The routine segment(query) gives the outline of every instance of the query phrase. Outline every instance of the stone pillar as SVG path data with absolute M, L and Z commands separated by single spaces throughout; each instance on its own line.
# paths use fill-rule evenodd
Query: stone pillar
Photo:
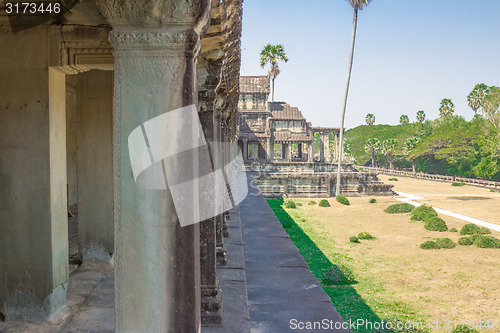
M 0 66 L 0 88 L 1 94 L 0 125 L 0 230 L 0 312 L 6 319 L 43 320 L 49 319 L 53 314 L 65 308 L 68 273 L 67 185 L 66 180 L 66 136 L 65 99 L 66 85 L 64 73 L 48 67 L 49 41 L 48 26 L 43 25 L 13 35 L 2 31 L 0 38 L 1 59 Z M 29 54 L 37 56 L 22 57 Z
M 110 37 L 115 59 L 114 128 L 115 273 L 115 332 L 197 332 L 201 331 L 200 300 L 200 262 L 199 225 L 193 216 L 193 224 L 181 227 L 165 174 L 174 170 L 181 174 L 184 170 L 196 174 L 198 165 L 194 163 L 183 163 L 178 159 L 170 159 L 166 169 L 164 160 L 158 161 L 163 167 L 158 179 L 166 183 L 166 189 L 148 189 L 137 184 L 133 175 L 128 144 L 129 135 L 137 128 L 145 132 L 144 123 L 168 112 L 197 103 L 196 70 L 196 59 L 199 48 L 200 35 L 208 22 L 210 10 L 210 0 L 177 0 L 156 3 L 148 0 L 122 1 L 96 0 L 101 11 L 113 28 Z M 174 148 L 185 140 L 184 136 L 194 137 L 195 133 L 184 133 L 174 136 L 167 132 L 155 133 L 155 142 L 145 142 L 149 147 L 144 158 L 158 156 L 152 153 L 152 145 L 165 143 Z M 189 128 L 193 121 L 179 118 L 179 128 Z M 198 198 L 185 198 L 193 203 L 193 212 L 198 211 Z M 194 151 L 191 159 L 198 160 Z
M 113 71 L 94 71 L 83 73 L 77 75 L 77 140 L 78 144 L 77 157 L 78 225 L 79 249 L 83 261 L 92 260 L 110 261 L 114 249 L 113 232 L 113 127 L 112 101 L 113 93 Z
M 308 162 L 313 162 L 314 160 L 314 140 L 309 143 L 308 144 L 308 149 L 309 147 L 308 154 Z
M 335 158 L 334 156 L 335 161 L 338 161 L 339 157 L 339 153 L 340 149 L 339 144 L 339 133 L 335 132 L 337 133 L 334 133 L 334 150 Z
M 271 162 L 274 161 L 274 143 L 270 138 L 269 145 L 269 159 Z
M 289 163 L 292 159 L 291 147 L 291 143 L 287 143 L 286 150 L 287 157 L 287 161 L 289 161 Z
M 298 146 L 298 155 L 299 159 L 302 159 L 302 143 L 299 143 Z
M 325 162 L 325 153 L 324 148 L 325 150 L 324 141 L 324 134 L 322 133 L 320 133 L 320 138 L 319 136 L 320 142 L 320 162 Z
M 248 159 L 248 141 L 247 139 L 243 139 L 243 157 L 244 161 L 247 161 Z
M 271 157 L 271 141 L 269 138 L 266 142 L 266 161 L 270 161 L 272 160 Z
M 330 163 L 330 156 L 329 139 L 329 133 L 325 133 L 324 136 L 324 150 L 325 162 Z

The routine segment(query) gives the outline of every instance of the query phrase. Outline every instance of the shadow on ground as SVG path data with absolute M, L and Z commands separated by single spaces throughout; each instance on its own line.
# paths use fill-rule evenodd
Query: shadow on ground
M 283 199 L 267 199 L 269 205 L 299 251 L 309 266 L 312 273 L 320 282 L 323 289 L 331 299 L 336 309 L 341 315 L 345 322 L 354 322 L 362 318 L 366 322 L 372 323 L 381 322 L 381 320 L 364 301 L 354 288 L 350 285 L 358 282 L 353 281 L 349 284 L 337 285 L 327 285 L 323 282 L 323 278 L 326 272 L 335 266 L 339 269 L 336 271 L 345 271 L 345 267 L 338 263 L 332 263 L 293 219 L 282 207 Z M 377 330 L 363 328 L 359 327 L 355 332 L 373 332 Z M 349 281 L 349 276 L 342 276 L 341 279 L 345 281 Z

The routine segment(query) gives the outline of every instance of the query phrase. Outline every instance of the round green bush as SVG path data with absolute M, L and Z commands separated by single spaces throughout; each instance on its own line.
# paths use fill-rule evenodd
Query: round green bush
M 434 241 L 427 241 L 423 243 L 420 246 L 421 249 L 439 249 L 439 248 L 438 244 Z
M 303 206 L 303 204 L 299 202 L 295 202 L 295 204 L 297 207 L 302 206 Z
M 389 178 L 388 181 L 398 181 L 398 179 L 396 178 Z
M 450 185 L 452 186 L 464 186 L 467 184 L 463 182 L 455 182 Z
M 464 225 L 460 231 L 460 234 L 463 235 L 486 234 L 491 234 L 491 232 L 488 228 L 479 226 L 475 224 L 471 223 L 469 224 Z
M 350 242 L 353 243 L 360 243 L 359 238 L 355 236 L 351 236 L 350 238 Z
M 316 205 L 316 201 L 313 201 L 313 200 L 309 202 L 308 205 Z
M 285 208 L 295 209 L 296 207 L 296 203 L 292 200 L 287 200 L 284 204 Z
M 455 247 L 456 245 L 454 241 L 449 238 L 440 238 L 436 239 L 436 244 L 437 244 L 439 248 L 450 249 Z
M 373 236 L 367 232 L 362 232 L 358 234 L 358 238 L 360 239 L 367 240 L 371 240 L 377 238 Z
M 458 239 L 458 244 L 462 246 L 468 246 L 473 244 L 474 240 L 472 237 L 462 237 Z
M 403 213 L 409 213 L 416 207 L 408 203 L 400 203 L 398 204 L 394 204 L 387 207 L 384 211 L 384 212 L 392 214 Z
M 323 275 L 322 282 L 327 285 L 347 285 L 356 282 L 353 274 L 346 266 L 339 264 L 333 266 Z
M 425 221 L 425 226 L 424 224 L 425 229 L 429 230 L 430 231 L 436 231 L 443 232 L 448 230 L 448 228 L 444 220 L 436 216 L 428 217 Z
M 458 325 L 458 326 L 454 328 L 451 332 L 452 333 L 478 333 L 480 332 L 474 329 L 469 326 L 463 325 Z
M 448 231 L 452 232 L 457 232 L 459 231 L 455 228 L 453 228 Z
M 473 244 L 480 248 L 500 248 L 500 239 L 498 239 L 492 236 L 477 235 L 475 239 Z
M 422 221 L 423 221 L 430 216 L 438 216 L 437 212 L 431 207 L 426 205 L 427 204 L 423 204 L 416 208 L 411 212 L 411 220 Z
M 371 198 L 370 200 L 369 198 L 369 203 L 376 203 L 376 199 L 375 198 Z
M 318 206 L 323 207 L 330 207 L 330 205 L 328 201 L 329 200 L 323 199 L 319 202 Z
M 345 196 L 341 195 L 337 195 L 336 198 L 336 200 L 340 203 L 344 205 L 350 205 L 350 202 L 349 201 Z

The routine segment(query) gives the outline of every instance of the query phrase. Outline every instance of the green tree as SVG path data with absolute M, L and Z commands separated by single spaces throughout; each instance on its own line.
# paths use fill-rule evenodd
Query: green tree
M 440 105 L 439 111 L 441 117 L 444 117 L 452 115 L 454 112 L 455 107 L 451 99 L 445 98 L 441 100 Z
M 499 108 L 500 104 L 500 88 L 495 86 L 491 86 L 487 94 L 484 98 L 483 103 L 483 111 L 485 116 L 492 124 L 496 128 L 500 128 L 500 112 Z
M 280 44 L 274 45 L 268 44 L 260 51 L 261 60 L 260 64 L 263 69 L 267 63 L 270 63 L 271 67 L 269 70 L 269 75 L 272 81 L 272 100 L 274 103 L 274 84 L 275 78 L 279 75 L 280 71 L 278 64 L 279 61 L 289 62 L 287 56 L 282 45 Z
M 394 138 L 389 138 L 391 139 L 384 140 L 382 143 L 381 148 L 381 152 L 385 155 L 386 155 L 389 161 L 390 167 L 390 169 L 394 169 L 394 160 L 393 155 L 397 146 L 398 142 L 398 140 Z
M 405 143 L 405 146 L 403 150 L 403 154 L 407 157 L 408 157 L 413 149 L 415 149 L 416 146 L 420 140 L 420 138 L 415 136 L 414 136 L 406 139 L 404 143 Z M 412 168 L 414 174 L 416 171 L 415 157 L 412 157 L 411 159 L 412 163 Z
M 372 167 L 376 167 L 376 155 L 375 157 L 376 152 L 380 150 L 381 147 L 380 140 L 376 138 L 369 138 L 366 142 L 364 149 L 365 149 L 365 152 L 370 153 L 371 153 L 372 163 Z
M 404 125 L 409 123 L 409 119 L 408 115 L 402 115 L 399 120 L 401 125 Z
M 419 110 L 418 112 L 417 110 L 416 118 L 418 122 L 423 123 L 425 120 L 426 116 L 424 111 L 423 110 Z
M 365 120 L 368 126 L 369 125 L 373 125 L 375 123 L 375 119 L 376 119 L 374 115 L 370 113 L 366 115 Z
M 471 92 L 467 97 L 468 104 L 473 110 L 475 114 L 476 114 L 478 110 L 482 107 L 484 97 L 486 96 L 490 87 L 483 83 L 479 83 L 481 84 L 476 84 L 474 88 Z
M 368 5 L 372 0 L 347 0 L 354 9 L 353 22 L 353 27 L 352 32 L 350 53 L 346 86 L 343 104 L 343 109 L 341 117 L 341 121 L 339 143 L 339 156 L 337 170 L 336 195 L 340 195 L 341 173 L 341 166 L 343 153 L 342 152 L 344 136 L 344 122 L 347 103 L 350 82 L 353 60 L 356 33 L 358 13 L 358 10 L 362 10 L 364 6 Z

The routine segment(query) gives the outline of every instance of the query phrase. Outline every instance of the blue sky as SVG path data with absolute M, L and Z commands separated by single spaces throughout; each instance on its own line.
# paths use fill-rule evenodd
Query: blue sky
M 374 0 L 359 13 L 354 61 L 345 126 L 349 128 L 362 124 L 367 113 L 376 114 L 376 124 L 398 124 L 400 115 L 407 114 L 414 122 L 416 111 L 423 109 L 429 119 L 438 117 L 439 101 L 444 98 L 451 98 L 455 104 L 455 113 L 469 119 L 473 116 L 473 111 L 467 105 L 466 97 L 476 83 L 500 86 L 500 0 Z M 244 0 L 241 75 L 266 75 L 268 67 L 261 69 L 259 62 L 259 52 L 266 43 L 283 44 L 290 61 L 280 64 L 281 74 L 277 77 L 275 101 L 284 101 L 299 108 L 314 126 L 340 126 L 340 116 L 345 85 L 352 28 L 353 9 L 346 0 Z

